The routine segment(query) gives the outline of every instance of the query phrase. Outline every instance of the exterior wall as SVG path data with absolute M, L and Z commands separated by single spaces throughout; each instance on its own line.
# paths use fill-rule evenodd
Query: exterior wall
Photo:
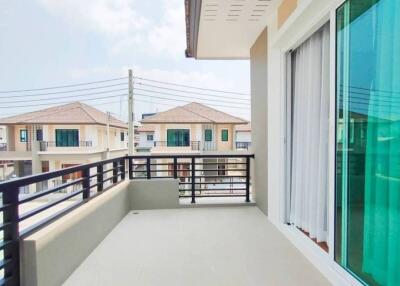
M 234 149 L 234 125 L 232 124 L 217 124 L 216 127 L 216 132 L 215 136 L 217 144 L 217 151 L 222 151 L 222 152 L 226 151 L 230 151 Z M 222 141 L 222 130 L 226 130 L 224 129 L 228 130 L 228 141 Z
M 268 41 L 267 36 L 267 27 L 260 35 L 254 44 L 250 51 L 251 81 L 251 121 L 254 125 L 257 131 L 251 133 L 252 149 L 255 155 L 254 163 L 251 169 L 252 170 L 253 184 L 253 191 L 257 206 L 268 216 L 268 181 L 269 175 L 267 165 L 268 160 L 267 151 L 268 144 L 267 139 L 267 111 L 268 102 L 267 98 L 268 94 L 268 71 L 267 48 Z M 272 120 L 268 122 L 276 123 L 276 120 Z M 271 157 L 269 161 L 271 162 Z
M 145 131 L 147 132 L 139 132 L 139 138 L 138 147 L 143 148 L 152 148 L 154 145 L 154 132 L 150 131 L 149 132 Z M 147 139 L 147 135 L 153 135 L 153 139 L 152 141 L 148 141 Z
M 5 126 L 0 126 L 0 144 L 8 142 L 7 141 L 7 130 Z
M 252 135 L 250 131 L 236 131 L 235 143 L 236 142 L 251 142 L 251 137 Z
M 278 27 L 281 27 L 285 22 L 288 18 L 295 10 L 296 9 L 298 0 L 284 0 L 281 4 L 278 9 Z
M 20 142 L 20 130 L 25 129 L 29 130 L 28 129 L 27 126 L 23 125 L 15 125 L 14 130 L 14 150 L 9 150 L 12 151 L 26 151 L 28 143 L 26 142 Z M 29 138 L 30 133 L 29 135 L 28 133 L 28 140 L 29 142 L 31 138 Z M 29 134 L 29 131 L 28 132 Z

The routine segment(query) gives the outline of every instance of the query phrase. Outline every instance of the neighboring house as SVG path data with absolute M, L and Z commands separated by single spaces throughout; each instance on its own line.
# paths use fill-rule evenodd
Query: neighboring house
M 250 60 L 251 91 L 252 152 L 256 155 L 252 168 L 252 183 L 257 205 L 268 217 L 334 285 L 400 285 L 399 257 L 400 249 L 400 130 L 399 126 L 400 72 L 400 0 L 270 0 L 235 1 L 185 0 L 186 14 L 187 56 L 199 59 L 231 60 L 246 59 Z
M 4 126 L 0 126 L 0 150 L 5 149 L 6 147 L 6 127 Z
M 251 125 L 250 123 L 246 125 L 237 125 L 235 128 L 235 146 L 237 150 L 249 150 L 251 147 Z
M 236 152 L 235 135 L 235 128 L 240 125 L 244 125 L 248 123 L 246 120 L 236 117 L 199 103 L 190 103 L 183 106 L 179 106 L 146 118 L 141 121 L 142 125 L 142 130 L 148 130 L 142 134 L 143 140 L 146 133 L 146 139 L 153 139 L 153 147 L 150 152 L 153 154 L 186 154 L 229 153 Z M 217 159 L 197 159 L 204 163 L 204 174 L 212 176 L 220 175 L 221 176 L 237 174 L 243 162 L 236 160 L 229 160 L 221 158 Z M 178 166 L 178 171 L 184 176 L 190 171 L 190 160 L 181 160 Z M 158 167 L 157 172 L 171 175 L 173 171 L 173 166 L 172 162 L 164 160 L 165 167 Z M 200 187 L 209 189 L 211 185 L 204 184 Z M 186 188 L 191 188 L 188 183 Z M 149 133 L 150 129 L 153 133 Z
M 154 130 L 152 153 L 195 153 L 215 151 L 226 152 L 235 151 L 235 128 L 240 125 L 244 125 L 248 123 L 246 120 L 236 117 L 199 103 L 191 103 L 186 105 L 173 108 L 146 118 L 141 121 L 143 128 Z
M 0 119 L 0 124 L 6 126 L 7 139 L 4 147 L 0 153 L 0 160 L 14 161 L 14 172 L 17 177 L 55 170 L 85 163 L 93 162 L 103 159 L 110 158 L 127 154 L 127 124 L 113 117 L 90 106 L 79 102 L 68 104 Z
M 135 146 L 136 153 L 137 152 L 150 152 L 151 150 L 154 146 L 154 129 L 150 126 L 138 126 L 136 130 L 134 131 L 138 133 L 137 140 Z

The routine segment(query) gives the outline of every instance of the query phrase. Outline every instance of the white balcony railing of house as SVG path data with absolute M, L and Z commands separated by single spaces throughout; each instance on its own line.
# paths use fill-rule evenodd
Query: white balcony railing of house
M 154 141 L 154 147 L 164 147 L 168 148 L 171 147 L 184 147 L 189 148 L 194 151 L 199 151 L 200 149 L 200 141 L 191 141 L 187 142 L 181 141 L 174 142 L 164 141 Z

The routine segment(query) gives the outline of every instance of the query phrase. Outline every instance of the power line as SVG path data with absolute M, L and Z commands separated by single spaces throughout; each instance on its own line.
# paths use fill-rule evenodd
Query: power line
M 104 105 L 109 104 L 119 103 L 119 99 L 118 101 L 110 101 L 97 104 L 92 104 L 92 106 L 100 106 Z M 2 115 L 1 119 L 2 118 L 18 115 L 22 113 L 13 113 L 3 114 L 2 112 L 1 117 Z M 35 112 L 40 110 L 36 110 L 35 111 L 31 111 L 27 112 L 30 113 Z M 73 102 L 72 100 L 71 103 Z
M 148 87 L 151 87 L 161 89 L 172 91 L 180 92 L 184 93 L 200 95 L 210 96 L 222 98 L 226 98 L 232 100 L 232 99 L 244 101 L 249 101 L 249 99 L 241 98 L 237 98 L 230 96 L 225 96 L 213 94 L 204 93 L 189 91 L 185 90 L 175 89 L 163 87 L 158 86 L 154 85 L 149 85 L 144 83 L 138 82 L 140 83 L 135 83 L 141 85 Z
M 7 93 L 26 92 L 36 91 L 45 90 L 56 89 L 70 87 L 80 86 L 85 85 L 89 85 L 98 83 L 102 83 L 107 82 L 120 80 L 125 79 L 127 79 L 127 77 L 122 77 L 118 78 L 114 78 L 105 80 L 89 82 L 75 84 L 56 86 L 48 87 L 33 89 L 12 90 L 4 91 L 0 91 L 0 93 Z
M 39 106 L 54 105 L 63 104 L 67 104 L 72 102 L 74 101 L 66 101 L 64 102 L 45 103 L 44 103 L 29 105 L 11 106 L 0 106 L 0 109 L 15 108 L 32 107 Z M 87 99 L 81 100 L 84 101 L 89 101 L 103 99 L 113 98 L 115 97 L 126 96 L 126 94 L 120 94 L 118 95 L 111 95 L 103 97 L 99 97 Z
M 61 94 L 72 93 L 82 91 L 94 90 L 99 89 L 111 87 L 123 85 L 126 85 L 126 83 L 119 83 L 121 84 L 116 84 L 103 86 L 95 87 L 90 88 L 78 89 L 63 91 L 51 92 L 47 93 L 33 94 L 17 95 L 13 95 L 11 96 L 17 98 L 20 97 L 39 96 L 52 95 L 57 94 Z M 1 97 L 4 98 L 6 97 Z
M 148 95 L 137 93 L 135 93 L 135 95 L 140 96 L 153 98 L 165 100 L 169 100 L 181 102 L 188 103 L 190 103 L 194 101 L 190 101 L 178 99 L 174 99 L 161 97 Z M 227 105 L 209 104 L 206 105 L 221 107 L 228 108 L 244 109 L 248 109 L 248 107 L 229 106 Z
M 223 90 L 213 89 L 204 88 L 193 86 L 180 84 L 168 82 L 161 81 L 155 80 L 139 77 L 133 77 L 135 78 L 146 81 L 159 83 L 169 85 L 173 85 L 178 86 L 195 89 L 207 91 L 211 91 L 216 92 L 233 94 L 242 95 L 248 95 L 250 94 L 237 92 Z
M 212 101 L 220 103 L 229 103 L 243 105 L 249 105 L 249 103 L 248 103 L 230 102 L 225 100 L 211 99 L 206 98 L 202 99 L 203 98 L 197 98 L 189 96 L 175 94 L 162 92 L 153 90 L 143 89 L 139 88 L 135 88 L 135 90 L 138 90 L 147 92 L 151 92 L 165 95 L 169 95 L 177 97 L 187 98 L 195 100 Z
M 74 98 L 85 97 L 89 95 L 105 94 L 113 92 L 121 91 L 125 91 L 128 89 L 124 88 L 122 89 L 117 89 L 99 92 L 90 93 L 74 95 L 63 96 L 55 98 L 51 98 L 35 99 L 29 99 L 29 102 L 45 101 L 52 100 L 57 100 L 61 99 Z M 16 101 L 0 102 L 0 104 L 9 104 L 18 103 L 27 102 L 27 100 L 18 100 L 20 101 Z

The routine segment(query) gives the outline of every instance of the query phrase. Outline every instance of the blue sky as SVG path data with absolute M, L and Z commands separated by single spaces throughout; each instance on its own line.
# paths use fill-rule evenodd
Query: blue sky
M 99 80 L 127 75 L 127 71 L 130 66 L 136 75 L 158 80 L 211 88 L 249 93 L 249 61 L 201 61 L 185 58 L 184 53 L 186 46 L 183 0 L 154 0 L 150 1 L 118 0 L 28 0 L 12 1 L 0 0 L 0 90 L 26 89 Z M 171 108 L 171 106 L 156 104 L 157 100 L 153 99 L 151 104 L 136 101 L 135 112 L 138 119 L 141 113 L 160 111 Z M 104 105 L 100 99 L 96 107 L 126 117 L 126 104 L 115 103 Z M 0 103 L 0 117 L 41 108 L 37 107 L 3 108 L 8 105 Z M 249 119 L 249 109 L 244 107 L 240 109 L 220 108 L 220 109 Z M 179 105 L 183 103 L 169 101 L 170 104 Z M 30 97 L 26 97 L 24 101 L 29 102 Z M 0 99 L 4 102 L 4 94 Z

